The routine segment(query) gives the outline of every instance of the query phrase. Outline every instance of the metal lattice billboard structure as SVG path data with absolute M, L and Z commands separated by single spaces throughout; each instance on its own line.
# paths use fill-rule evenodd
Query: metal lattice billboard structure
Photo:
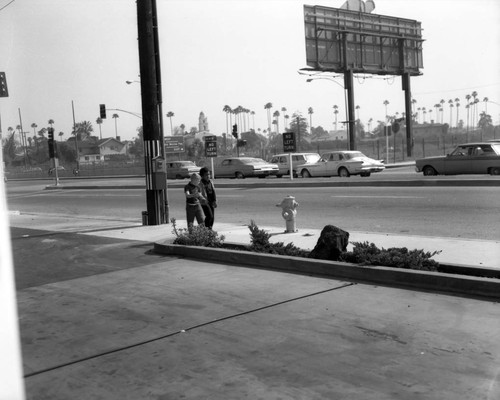
M 349 70 L 355 73 L 363 73 L 383 75 L 402 75 L 406 73 L 413 76 L 421 74 L 419 68 L 423 69 L 421 23 L 417 21 L 344 9 L 304 5 L 304 12 L 307 65 L 315 70 L 321 71 L 344 72 Z

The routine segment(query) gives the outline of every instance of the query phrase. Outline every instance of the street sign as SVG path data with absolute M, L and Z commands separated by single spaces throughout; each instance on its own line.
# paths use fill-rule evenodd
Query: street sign
M 167 154 L 178 153 L 183 152 L 185 151 L 184 146 L 184 138 L 180 136 L 165 136 L 164 138 L 165 152 Z
M 205 157 L 217 157 L 217 137 L 215 136 L 205 136 L 204 141 L 205 139 Z
M 284 133 L 283 134 L 283 146 L 284 152 L 294 152 L 296 151 L 296 147 L 295 136 L 294 132 L 286 132 Z

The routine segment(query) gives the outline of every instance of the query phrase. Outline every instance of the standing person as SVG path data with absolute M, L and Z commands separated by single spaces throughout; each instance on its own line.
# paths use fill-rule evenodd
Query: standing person
M 203 196 L 201 192 L 200 184 L 201 180 L 201 176 L 196 173 L 192 173 L 190 181 L 186 186 L 185 184 L 184 190 L 186 198 L 186 213 L 188 229 L 190 232 L 194 223 L 195 217 L 199 226 L 204 223 L 205 217 L 203 210 L 201 206 L 201 202 L 206 202 L 206 200 Z
M 200 186 L 202 190 L 202 193 L 206 201 L 201 203 L 205 216 L 205 226 L 210 229 L 212 229 L 214 223 L 215 213 L 215 208 L 217 207 L 216 198 L 216 194 L 213 183 L 210 179 L 210 171 L 207 167 L 203 167 L 200 171 L 201 178 L 201 182 Z

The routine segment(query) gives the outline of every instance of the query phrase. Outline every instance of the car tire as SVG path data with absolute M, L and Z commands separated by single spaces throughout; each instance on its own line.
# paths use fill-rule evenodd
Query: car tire
M 431 166 L 425 166 L 422 171 L 424 176 L 433 176 L 437 175 L 437 171 Z
M 369 172 L 365 173 L 360 174 L 361 177 L 370 177 L 371 175 L 371 173 Z
M 281 178 L 284 176 L 280 174 L 277 174 L 276 176 L 277 178 Z
M 239 171 L 235 172 L 235 178 L 238 179 L 244 179 L 245 177 L 243 173 Z
M 346 167 L 341 167 L 338 171 L 339 178 L 340 177 L 345 178 L 350 177 L 350 174 Z
M 301 171 L 301 177 L 304 178 L 310 178 L 312 177 L 310 173 L 307 169 L 305 169 Z
M 490 175 L 500 175 L 500 167 L 492 167 L 490 170 Z

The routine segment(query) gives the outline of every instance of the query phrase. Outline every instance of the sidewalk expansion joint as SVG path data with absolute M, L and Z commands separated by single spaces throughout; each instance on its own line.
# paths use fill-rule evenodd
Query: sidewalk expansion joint
M 80 359 L 58 365 L 29 373 L 24 375 L 24 378 L 28 378 L 84 362 L 135 348 L 158 341 L 214 324 L 254 313 L 267 309 L 300 300 L 320 295 L 356 285 L 358 283 L 351 282 L 328 289 L 285 300 L 232 315 L 220 318 L 183 329 L 177 331 L 169 334 L 139 342 L 131 345 L 121 347 L 90 356 L 80 358 Z

